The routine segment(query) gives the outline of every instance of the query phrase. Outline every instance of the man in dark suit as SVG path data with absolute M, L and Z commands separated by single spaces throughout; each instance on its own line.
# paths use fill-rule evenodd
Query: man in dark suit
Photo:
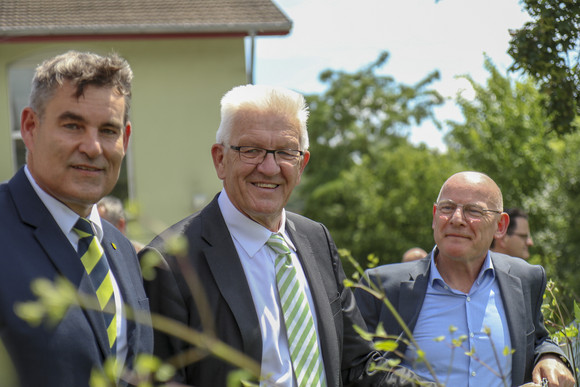
M 0 336 L 11 359 L 21 386 L 88 386 L 92 371 L 102 372 L 106 359 L 114 357 L 120 366 L 130 366 L 138 353 L 152 353 L 153 331 L 147 323 L 149 309 L 136 254 L 130 242 L 112 225 L 100 219 L 95 203 L 111 191 L 116 183 L 131 131 L 128 118 L 132 72 L 127 62 L 116 55 L 105 56 L 71 51 L 45 61 L 36 69 L 29 106 L 22 111 L 21 134 L 27 149 L 27 164 L 8 182 L 0 185 L 0 257 Z M 54 323 L 30 324 L 21 319 L 22 305 L 30 305 L 38 298 L 30 288 L 38 278 L 53 281 L 63 277 L 81 293 L 94 299 L 98 288 L 114 306 L 109 310 L 89 309 L 72 306 Z M 100 252 L 97 267 L 108 264 L 102 288 L 94 284 L 76 250 L 80 236 L 74 229 L 81 216 L 96 235 L 93 247 Z M 129 307 L 141 316 L 140 324 L 125 317 Z M 108 334 L 105 319 L 113 313 L 116 317 L 110 324 Z M 126 385 L 125 380 L 116 380 L 121 385 Z
M 371 363 L 384 361 L 353 328 L 364 325 L 349 288 L 342 285 L 345 277 L 335 244 L 324 225 L 284 210 L 292 190 L 298 184 L 309 159 L 306 123 L 308 112 L 302 95 L 286 89 L 248 85 L 233 88 L 221 100 L 221 123 L 211 153 L 218 177 L 223 181 L 223 189 L 206 208 L 174 225 L 152 241 L 140 254 L 143 260 L 147 254 L 154 254 L 166 264 L 165 270 L 159 270 L 156 279 L 146 286 L 153 310 L 223 342 L 253 360 L 264 385 L 291 386 L 391 385 L 415 385 L 410 381 L 397 380 L 398 375 L 370 371 Z M 199 386 L 225 387 L 228 373 L 237 367 L 205 350 L 164 334 L 155 334 L 155 353 L 165 360 L 188 352 L 177 362 L 179 382 Z M 296 299 L 307 300 L 307 304 L 297 301 L 313 317 L 313 328 L 301 318 L 285 319 L 285 309 L 279 299 L 279 294 L 288 294 L 278 288 L 276 264 L 279 255 L 267 245 L 273 234 L 288 247 L 286 266 L 295 268 L 297 282 Z M 313 346 L 305 351 L 310 357 L 314 371 L 302 371 L 292 349 L 299 345 L 299 340 L 293 338 L 294 326 L 299 326 L 310 335 Z M 171 254 L 166 245 L 175 237 L 182 237 L 188 246 L 186 251 Z
M 492 239 L 505 233 L 510 217 L 504 212 L 501 191 L 492 179 L 482 173 L 462 172 L 452 176 L 444 183 L 433 209 L 433 226 L 436 248 L 425 258 L 418 261 L 383 266 L 367 270 L 361 282 L 367 286 L 377 286 L 392 304 L 412 333 L 412 341 L 383 302 L 362 288 L 355 289 L 355 297 L 368 328 L 373 333 L 381 323 L 389 337 L 398 338 L 398 351 L 387 355 L 402 359 L 402 364 L 424 377 L 451 386 L 504 386 L 502 378 L 510 385 L 517 386 L 530 381 L 540 384 L 545 377 L 551 386 L 574 386 L 574 380 L 566 359 L 558 346 L 551 342 L 543 322 L 541 308 L 546 279 L 544 269 L 510 257 L 488 251 Z M 418 347 L 424 352 L 426 361 L 434 368 L 431 374 L 425 362 L 418 362 Z

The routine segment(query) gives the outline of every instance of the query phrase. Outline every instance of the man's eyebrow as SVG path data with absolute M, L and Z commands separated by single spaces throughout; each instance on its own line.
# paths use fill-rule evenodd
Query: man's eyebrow
M 66 111 L 59 115 L 58 120 L 60 121 L 71 120 L 83 123 L 87 123 L 88 121 L 82 116 L 73 112 L 67 111 Z M 100 125 L 100 127 L 110 127 L 118 129 L 122 129 L 124 125 L 123 124 L 116 121 L 109 121 Z
M 86 121 L 84 117 L 75 113 L 68 111 L 66 111 L 59 115 L 58 119 L 61 120 L 70 120 L 79 121 L 85 123 Z

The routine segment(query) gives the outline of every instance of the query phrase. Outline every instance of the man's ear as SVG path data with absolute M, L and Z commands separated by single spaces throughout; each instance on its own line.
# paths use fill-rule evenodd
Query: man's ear
M 437 207 L 436 204 L 433 204 L 433 208 L 432 215 L 433 213 L 432 224 L 432 228 L 434 231 L 435 227 L 436 211 Z
M 224 145 L 220 144 L 214 144 L 211 149 L 212 158 L 217 175 L 220 180 L 225 180 L 225 167 L 224 163 L 225 159 L 225 150 Z
M 21 133 L 22 139 L 28 150 L 31 150 L 34 144 L 33 138 L 36 134 L 36 130 L 40 124 L 40 120 L 37 114 L 30 107 L 26 107 L 22 112 L 21 117 Z
M 127 123 L 124 129 L 123 136 L 123 141 L 124 141 L 123 145 L 125 153 L 126 153 L 128 146 L 132 128 L 131 122 L 127 122 Z
M 497 239 L 501 238 L 506 234 L 510 221 L 509 215 L 507 213 L 503 212 L 500 214 L 500 218 L 498 222 L 498 226 L 496 232 L 495 231 L 494 236 L 496 238 L 496 242 L 497 244 Z
M 301 177 L 304 170 L 309 161 L 310 157 L 310 153 L 309 151 L 305 151 L 300 162 L 299 170 L 299 174 L 297 182 L 299 183 L 301 181 Z

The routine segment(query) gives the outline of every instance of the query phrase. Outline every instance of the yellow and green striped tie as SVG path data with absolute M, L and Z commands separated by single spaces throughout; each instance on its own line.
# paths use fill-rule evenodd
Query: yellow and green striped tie
M 306 295 L 297 278 L 296 271 L 291 258 L 291 251 L 280 234 L 272 234 L 266 244 L 277 253 L 275 263 L 277 284 L 287 332 L 289 349 L 296 379 L 299 387 L 312 387 L 316 386 L 323 387 L 327 385 L 319 352 L 318 340 L 311 310 Z
M 88 219 L 80 217 L 73 229 L 79 236 L 78 249 L 78 253 L 89 277 L 96 291 L 97 297 L 101 310 L 106 312 L 103 315 L 108 336 L 109 345 L 113 354 L 116 352 L 116 340 L 117 336 L 116 327 L 116 320 L 114 293 L 110 269 L 102 247 L 94 233 L 91 223 Z

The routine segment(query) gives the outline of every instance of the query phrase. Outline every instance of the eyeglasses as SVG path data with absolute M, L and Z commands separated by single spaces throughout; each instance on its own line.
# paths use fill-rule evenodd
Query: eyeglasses
M 486 214 L 486 212 L 491 212 L 500 214 L 503 212 L 496 210 L 486 209 L 476 204 L 458 204 L 454 202 L 449 200 L 450 201 L 442 201 L 438 203 L 435 203 L 437 211 L 441 214 L 449 216 L 454 214 L 458 207 L 462 208 L 462 213 L 464 217 L 468 220 L 475 220 L 482 219 Z
M 273 154 L 275 161 L 280 164 L 296 165 L 300 158 L 305 153 L 302 151 L 289 149 L 269 150 L 261 148 L 249 146 L 234 146 L 232 145 L 229 147 L 239 153 L 240 160 L 248 164 L 257 165 L 262 163 L 267 155 L 269 153 Z

